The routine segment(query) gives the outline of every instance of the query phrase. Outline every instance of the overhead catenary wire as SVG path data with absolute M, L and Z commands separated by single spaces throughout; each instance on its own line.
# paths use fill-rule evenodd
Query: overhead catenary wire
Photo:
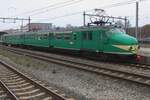
M 34 15 L 42 14 L 45 12 L 46 12 L 60 8 L 67 6 L 72 5 L 79 2 L 84 1 L 82 0 L 66 0 L 68 1 L 60 2 L 53 4 L 40 8 L 35 9 L 30 11 L 21 13 L 14 16 L 17 16 L 22 15 L 20 16 L 24 15 L 28 15 L 30 16 Z
M 29 12 L 25 12 L 24 14 L 26 14 L 33 13 L 28 16 L 35 16 L 40 14 L 44 14 L 44 13 L 52 11 L 57 9 L 60 8 L 73 5 L 74 4 L 82 1 L 84 0 L 67 0 L 69 1 L 61 2 L 57 3 L 52 5 L 37 9 L 33 10 Z M 109 5 L 101 7 L 98 8 L 101 8 L 106 9 L 114 7 L 121 6 L 134 3 L 138 0 L 131 0 L 127 1 L 118 3 L 116 3 Z M 60 16 L 61 19 L 64 15 L 64 17 L 75 15 L 80 13 L 82 12 L 77 13 L 79 12 L 75 12 L 75 14 L 73 13 L 67 14 Z M 55 19 L 60 17 L 58 16 L 59 17 L 56 16 L 55 18 L 49 18 L 51 19 Z M 86 10 L 86 11 L 95 10 L 93 9 L 88 9 L 90 10 Z M 142 1 L 144 0 L 140 0 Z
M 48 6 L 36 9 L 32 10 L 28 12 L 25 12 L 17 15 L 26 15 L 33 16 L 45 13 L 56 9 L 68 6 L 72 5 L 79 2 L 84 1 L 82 0 L 68 0 L 68 1 L 56 3 Z M 110 8 L 123 5 L 135 3 L 137 1 L 135 0 L 131 0 L 127 1 L 119 3 L 112 4 L 107 6 L 101 7 L 99 8 L 107 9 L 105 8 Z M 89 9 L 92 10 L 94 9 Z M 15 16 L 17 16 L 16 14 Z
M 40 8 L 32 10 L 31 11 L 22 13 L 22 14 L 26 14 L 24 15 L 29 14 L 35 15 L 34 16 L 42 13 L 42 14 L 46 12 L 49 12 L 55 10 L 56 7 L 56 9 L 59 8 L 65 7 L 70 5 L 70 2 L 71 4 L 72 2 L 71 6 L 73 3 L 74 2 L 75 2 L 75 0 L 66 0 L 68 1 L 56 3 L 51 5 L 51 8 L 50 5 L 45 7 Z M 118 2 L 120 3 L 115 3 L 105 6 L 102 7 L 102 6 L 98 8 L 107 9 L 114 7 L 122 6 L 135 3 L 137 0 L 128 0 L 130 1 Z M 55 16 L 50 18 L 38 19 L 34 19 L 37 20 L 53 20 L 66 17 L 72 16 L 76 15 L 81 14 L 84 12 L 82 11 L 77 11 L 79 12 L 70 13 L 58 16 Z M 95 9 L 88 9 L 84 11 L 86 11 L 86 12 L 94 10 Z M 78 0 L 78 3 L 79 2 L 83 0 Z M 59 4 L 57 6 L 54 4 Z M 76 3 L 77 1 L 77 0 L 76 0 Z
M 134 3 L 136 0 L 129 0 L 131 1 L 127 1 L 125 2 L 112 4 L 107 6 L 101 7 L 99 8 L 105 8 L 103 9 L 114 7 L 123 5 L 128 4 Z M 78 12 L 67 14 L 60 16 L 60 18 L 62 18 L 64 16 L 65 17 L 75 15 L 83 12 L 84 11 L 81 12 L 82 11 Z M 34 15 L 43 14 L 43 12 L 40 12 L 36 14 L 32 14 Z M 87 9 L 89 10 L 85 10 L 87 13 L 87 11 L 91 11 L 95 9 Z M 59 17 L 58 15 L 58 17 L 50 18 L 53 19 L 59 18 Z M 44 12 L 47 12 L 52 11 L 52 9 L 50 10 Z M 67 5 L 69 4 L 65 5 L 65 6 L 69 6 Z M 62 5 L 61 7 L 63 7 Z M 134 2 L 133 3 L 133 1 L 134 1 Z M 57 7 L 56 6 L 56 8 L 57 8 Z M 58 6 L 58 8 L 59 8 L 59 7 Z M 54 9 L 55 9 L 55 8 L 54 7 Z
M 130 0 L 128 1 L 117 3 L 115 3 L 110 5 L 104 6 L 102 8 L 102 6 L 98 8 L 107 9 L 114 7 L 122 6 L 135 3 L 137 0 Z M 53 20 L 65 17 L 67 17 L 80 14 L 84 12 L 82 11 L 77 11 L 79 12 L 70 13 L 58 16 L 52 17 L 53 18 L 39 19 L 40 20 L 51 20 L 49 19 Z M 88 9 L 86 10 L 84 11 L 86 12 L 91 11 L 95 9 Z
M 50 18 L 51 20 L 52 18 L 52 20 L 65 17 L 71 16 L 79 14 L 82 14 L 84 12 L 80 11 L 78 12 L 76 12 L 67 14 L 54 17 Z M 48 18 L 44 19 L 35 19 L 38 20 L 47 20 Z
M 34 13 L 29 16 L 33 16 L 45 13 L 50 11 L 55 10 L 59 8 L 68 7 L 66 6 L 71 6 L 84 0 L 76 0 L 78 1 L 68 3 L 68 4 L 61 5 L 57 7 L 54 7 L 50 9 L 44 10 L 46 11 L 42 11 L 35 13 Z
M 53 4 L 49 5 L 45 7 L 39 8 L 25 12 L 15 15 L 16 16 L 21 15 L 28 14 L 39 11 L 44 9 L 58 5 L 72 1 L 71 2 L 73 1 L 71 0 L 69 0 L 64 2 L 60 2 Z

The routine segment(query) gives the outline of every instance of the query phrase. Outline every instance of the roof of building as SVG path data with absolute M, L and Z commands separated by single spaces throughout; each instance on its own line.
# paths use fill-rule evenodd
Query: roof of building
M 29 23 L 32 24 L 37 24 L 35 25 L 40 24 L 51 25 L 53 24 L 51 23 Z M 27 25 L 29 25 L 28 23 Z
M 0 35 L 7 34 L 9 33 L 1 31 L 0 30 Z

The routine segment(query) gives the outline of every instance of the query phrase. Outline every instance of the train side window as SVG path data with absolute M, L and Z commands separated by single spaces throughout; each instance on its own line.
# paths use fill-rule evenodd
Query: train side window
M 48 34 L 41 34 L 37 36 L 39 37 L 38 38 L 39 40 L 48 39 Z
M 77 35 L 75 33 L 73 36 L 74 40 L 78 39 L 77 38 Z
M 83 39 L 86 40 L 92 40 L 92 32 L 85 32 L 83 35 Z
M 44 34 L 43 37 L 43 39 L 48 39 L 48 34 Z
M 62 34 L 58 33 L 53 36 L 57 39 L 62 39 Z
M 91 32 L 89 33 L 88 34 L 88 40 L 92 40 L 92 32 Z
M 86 40 L 87 38 L 87 34 L 85 33 L 83 33 L 83 39 Z
M 71 33 L 64 33 L 64 39 L 66 40 L 70 40 L 72 35 Z
M 40 40 L 42 40 L 42 35 L 40 34 L 41 35 L 37 35 L 37 39 Z
M 53 37 L 53 33 L 49 33 L 49 37 Z

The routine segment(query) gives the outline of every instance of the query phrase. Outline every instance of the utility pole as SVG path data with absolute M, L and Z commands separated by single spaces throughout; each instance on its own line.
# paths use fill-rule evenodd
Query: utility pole
M 139 2 L 137 0 L 136 5 L 136 33 L 135 31 L 136 34 L 135 35 L 138 40 L 138 22 L 139 10 Z
M 31 20 L 29 15 L 28 24 L 28 30 L 30 33 L 31 25 Z
M 125 17 L 125 32 L 127 32 L 127 17 Z
M 1 19 L 3 23 L 6 23 L 8 19 L 9 20 L 13 20 L 15 24 L 16 21 L 21 21 L 21 31 L 24 31 L 22 29 L 23 25 L 23 21 L 28 21 L 29 25 L 29 31 L 30 29 L 30 24 L 31 20 L 30 16 L 27 20 L 27 18 L 17 18 L 5 17 L 0 17 L 0 21 Z
M 84 10 L 83 15 L 83 26 L 86 26 L 85 20 L 87 19 L 85 17 L 86 15 Z
M 23 19 L 21 22 L 21 32 L 23 32 Z

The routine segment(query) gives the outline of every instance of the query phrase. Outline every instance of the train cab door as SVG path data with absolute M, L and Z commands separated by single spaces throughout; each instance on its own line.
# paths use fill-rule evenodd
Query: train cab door
M 98 49 L 99 46 L 98 44 L 99 42 L 99 36 L 97 35 L 99 35 L 97 31 L 83 31 L 82 36 L 82 48 L 83 50 L 94 51 L 95 52 L 99 51 L 99 47 Z
M 72 32 L 71 34 L 71 38 L 69 44 L 70 44 L 72 49 L 76 50 L 80 50 L 81 42 L 80 37 L 79 39 L 80 35 L 79 37 L 80 33 L 78 32 Z
M 108 48 L 109 41 L 108 37 L 106 33 L 106 31 L 103 31 L 101 35 L 102 39 L 101 37 L 102 48 L 104 52 L 106 49 L 107 48 Z
M 98 34 L 99 39 L 98 44 L 99 52 L 103 52 L 104 49 L 103 38 L 104 31 L 98 31 L 99 35 Z
M 50 32 L 48 38 L 49 47 L 53 47 L 52 42 L 52 41 L 54 38 L 54 34 Z

